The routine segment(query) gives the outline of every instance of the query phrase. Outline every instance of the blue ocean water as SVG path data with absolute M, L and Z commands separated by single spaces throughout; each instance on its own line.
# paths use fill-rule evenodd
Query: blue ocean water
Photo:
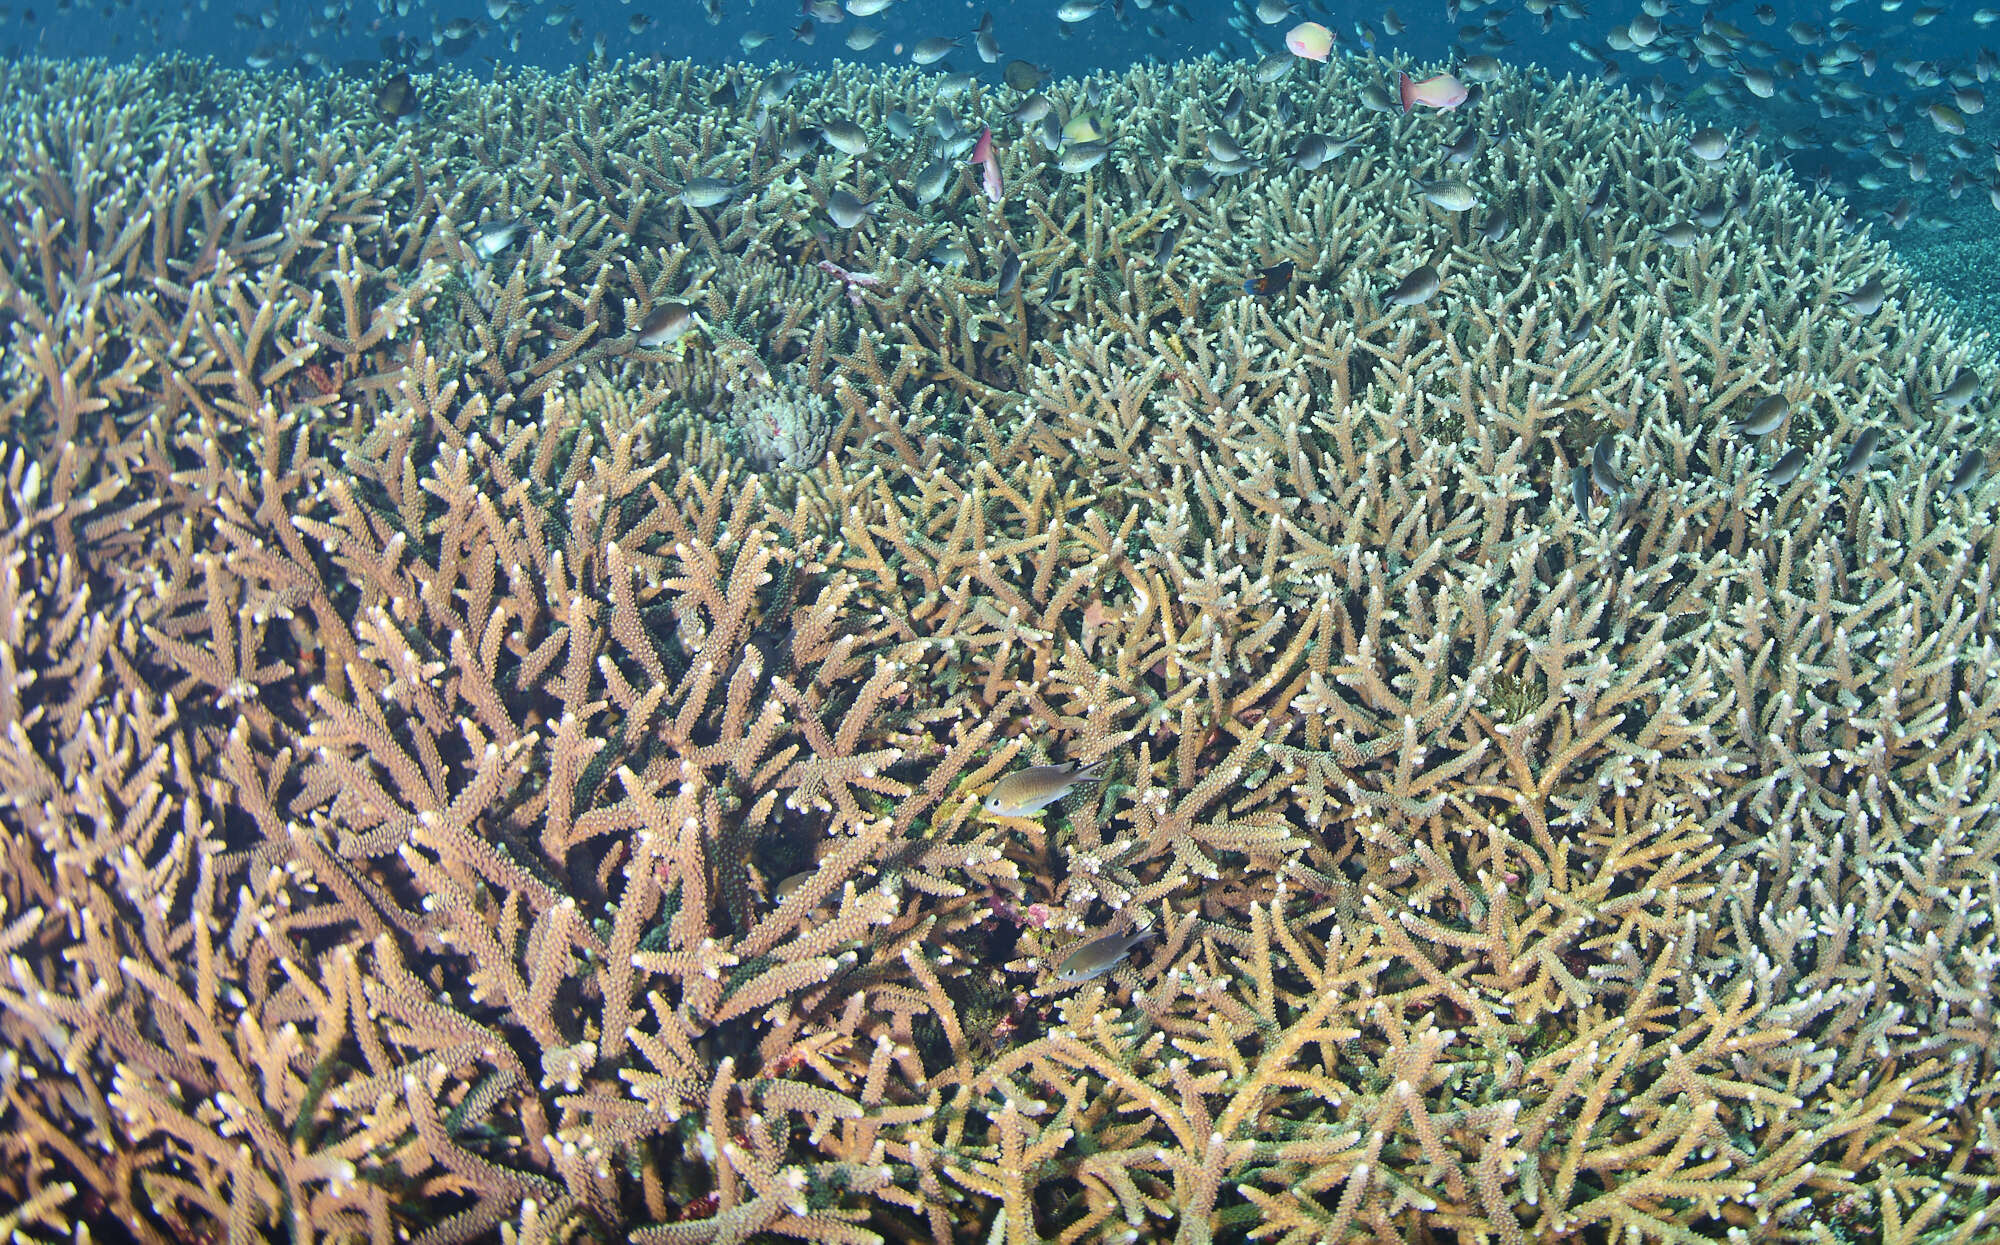
M 1882 0 L 1830 5 L 1789 0 L 1761 4 L 1644 0 L 1609 4 L 1546 0 L 1465 5 L 1366 5 L 1198 0 L 1108 0 L 1082 20 L 1062 21 L 1056 0 L 906 0 L 869 13 L 870 5 L 788 0 L 486 0 L 264 0 L 30 0 L 0 7 L 0 49 L 10 56 L 133 58 L 180 53 L 277 74 L 429 72 L 448 67 L 481 75 L 528 64 L 550 70 L 639 57 L 764 64 L 905 63 L 921 39 L 957 37 L 961 45 L 929 67 L 998 83 L 1008 61 L 1023 59 L 1063 77 L 1205 56 L 1255 59 L 1283 48 L 1284 31 L 1308 19 L 1331 29 L 1337 54 L 1374 51 L 1394 65 L 1442 65 L 1481 55 L 1614 82 L 1646 96 L 1656 119 L 1720 125 L 1762 145 L 1767 159 L 1853 204 L 1855 219 L 1877 222 L 1921 272 L 1977 304 L 1987 283 L 1970 279 L 1994 257 L 1949 247 L 1980 247 L 2000 213 L 1994 126 L 1983 111 L 1984 86 L 1996 65 L 1994 10 Z M 982 59 L 972 35 L 988 21 L 996 60 Z

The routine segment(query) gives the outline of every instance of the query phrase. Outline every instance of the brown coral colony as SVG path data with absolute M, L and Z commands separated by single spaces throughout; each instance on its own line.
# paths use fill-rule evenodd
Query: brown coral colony
M 229 91 L 179 66 L 2 65 L 11 148 L 0 242 L 0 481 L 0 1225 L 48 1240 L 113 1223 L 136 1240 L 1113 1241 L 1966 1240 L 1997 1231 L 2000 707 L 1987 377 L 1973 339 L 1891 260 L 1734 135 L 1656 124 L 1604 87 L 1502 73 L 1396 107 L 1391 66 L 1342 57 L 1274 81 L 1215 60 L 937 98 L 913 69 L 754 74 L 674 62 L 485 81 L 449 73 Z

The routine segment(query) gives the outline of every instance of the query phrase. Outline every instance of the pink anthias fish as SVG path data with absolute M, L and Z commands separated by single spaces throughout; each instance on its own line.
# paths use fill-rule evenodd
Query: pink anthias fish
M 1296 26 L 1285 35 L 1286 48 L 1295 56 L 1318 62 L 1324 62 L 1328 59 L 1333 41 L 1332 32 L 1324 25 L 1308 21 Z
M 972 153 L 971 162 L 982 166 L 982 183 L 984 191 L 990 201 L 997 203 L 1001 201 L 1003 190 L 1001 172 L 992 141 L 990 127 L 982 127 L 982 131 Z
M 1399 92 L 1402 109 L 1406 114 L 1419 103 L 1440 111 L 1450 111 L 1465 102 L 1469 93 L 1467 87 L 1450 73 L 1443 73 L 1421 81 L 1414 80 L 1406 73 L 1399 73 Z

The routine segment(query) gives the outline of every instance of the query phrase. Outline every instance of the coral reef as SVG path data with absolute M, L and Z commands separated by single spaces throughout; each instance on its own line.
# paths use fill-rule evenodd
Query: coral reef
M 1212 60 L 1047 87 L 1058 115 L 1116 117 L 1108 159 L 1077 175 L 999 114 L 1016 95 L 858 69 L 782 82 L 671 63 L 557 77 L 423 78 L 420 124 L 382 122 L 365 81 L 338 77 L 256 93 L 206 64 L 4 65 L 0 557 L 0 1197 L 21 1234 L 116 1223 L 139 1240 L 706 1241 L 1965 1240 L 1995 1232 L 2000 690 L 1987 406 L 1974 341 L 1873 242 L 1744 148 L 1712 165 L 1603 87 L 1506 76 L 1454 115 L 1375 110 L 1387 66 L 1340 60 L 1269 83 Z M 1032 819 L 985 815 L 980 794 L 1024 764 L 1103 759 L 1104 778 Z M 960 152 L 933 203 L 909 185 L 990 115 L 1006 193 L 993 202 Z M 1189 194 L 1234 89 L 1249 168 Z M 1058 970 L 1090 938 L 1151 930 L 1102 976 Z M 837 115 L 875 138 L 859 158 L 788 140 Z M 637 329 L 671 300 L 701 323 L 650 349 Z M 1468 213 L 1412 188 L 1410 173 L 1469 186 Z M 828 221 L 836 188 L 877 206 L 850 230 Z M 1306 134 L 1340 149 L 1308 171 L 1287 157 Z M 892 141 L 889 112 L 953 120 Z M 1288 260 L 1290 283 L 1249 294 L 1245 279 Z M 1426 264 L 1435 294 L 1386 297 Z

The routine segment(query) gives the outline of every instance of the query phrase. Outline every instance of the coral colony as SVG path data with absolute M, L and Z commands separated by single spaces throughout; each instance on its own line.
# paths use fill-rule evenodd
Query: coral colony
M 1972 338 L 1836 207 L 1760 164 L 1754 139 L 1701 138 L 1596 85 L 1337 57 L 1275 82 L 1215 60 L 937 99 L 911 69 L 761 74 L 669 64 L 475 78 L 263 80 L 189 63 L 5 66 L 0 428 L 0 1225 L 29 1239 L 372 1241 L 1968 1241 L 1995 1233 L 2000 687 L 1987 384 Z

